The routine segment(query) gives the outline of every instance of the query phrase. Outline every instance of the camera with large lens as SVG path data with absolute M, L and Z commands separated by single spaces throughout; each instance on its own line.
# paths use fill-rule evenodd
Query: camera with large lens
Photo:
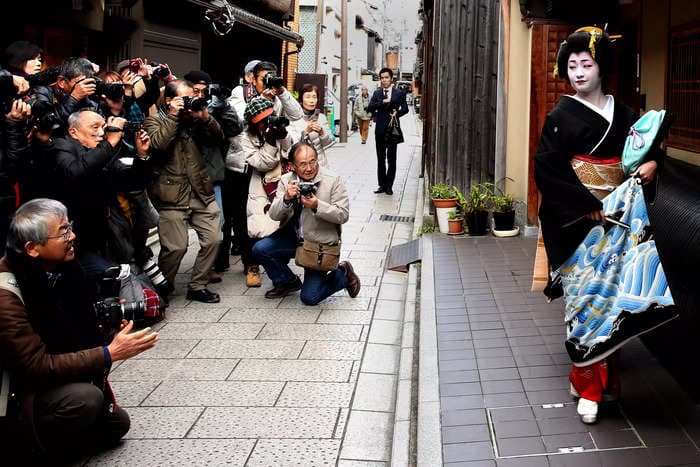
M 96 316 L 97 324 L 102 326 L 106 330 L 116 330 L 120 327 L 122 320 L 139 320 L 144 319 L 146 310 L 146 305 L 144 301 L 128 302 L 119 298 L 119 294 L 121 286 L 121 281 L 130 275 L 130 269 L 128 265 L 109 267 L 101 275 L 99 285 L 99 295 L 101 299 L 97 301 L 94 305 Z
M 197 97 L 187 96 L 183 96 L 183 102 L 184 106 L 183 110 L 188 111 L 198 112 L 206 109 L 209 103 L 207 99 Z
M 263 83 L 266 89 L 278 89 L 284 86 L 284 79 L 275 75 L 272 73 L 267 73 L 263 78 Z
M 167 65 L 161 64 L 152 60 L 150 64 L 151 66 L 152 74 L 162 79 L 170 75 L 170 70 Z
M 123 127 L 123 132 L 128 132 L 135 133 L 141 130 L 143 126 L 143 122 L 139 121 L 126 121 Z
M 298 184 L 300 196 L 309 197 L 317 192 L 317 188 L 315 184 L 316 183 L 310 182 L 300 181 Z
M 276 129 L 283 129 L 287 127 L 290 123 L 290 122 L 287 118 L 282 116 L 278 116 L 273 114 L 267 118 L 268 127 Z
M 61 127 L 62 121 L 56 112 L 53 105 L 44 101 L 38 101 L 34 98 L 30 98 L 27 102 L 31 105 L 31 116 L 28 123 L 30 128 L 36 127 L 38 132 L 43 134 L 47 134 Z
M 95 91 L 98 96 L 104 96 L 109 99 L 114 101 L 118 101 L 124 98 L 124 87 L 123 83 L 107 83 L 103 81 L 97 77 L 92 77 L 94 78 L 89 78 L 94 80 L 96 87 L 96 91 Z

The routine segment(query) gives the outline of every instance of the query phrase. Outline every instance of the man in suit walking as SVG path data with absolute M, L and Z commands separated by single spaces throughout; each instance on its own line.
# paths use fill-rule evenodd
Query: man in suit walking
M 375 137 L 377 158 L 378 189 L 374 193 L 385 193 L 389 195 L 393 194 L 392 188 L 396 171 L 397 144 L 386 144 L 384 136 L 392 116 L 399 118 L 409 112 L 405 93 L 392 85 L 393 73 L 390 68 L 383 68 L 380 72 L 380 78 L 381 88 L 375 91 L 369 103 L 368 111 L 376 115 Z

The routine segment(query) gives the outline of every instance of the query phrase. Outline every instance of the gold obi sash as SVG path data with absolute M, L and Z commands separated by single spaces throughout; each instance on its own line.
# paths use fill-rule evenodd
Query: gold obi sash
M 614 157 L 603 159 L 593 157 L 589 155 L 575 155 L 571 160 L 571 164 L 576 174 L 583 185 L 598 199 L 602 199 L 608 195 L 618 187 L 626 178 L 623 171 L 620 157 Z

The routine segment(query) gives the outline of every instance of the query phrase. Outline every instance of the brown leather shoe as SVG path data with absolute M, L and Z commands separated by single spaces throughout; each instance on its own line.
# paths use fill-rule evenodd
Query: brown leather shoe
M 347 285 L 346 289 L 350 297 L 355 298 L 359 293 L 361 288 L 361 284 L 360 279 L 354 271 L 353 267 L 349 261 L 343 261 L 338 266 L 344 270 L 347 280 Z
M 250 265 L 252 266 L 247 267 L 246 274 L 246 283 L 247 287 L 261 287 L 261 279 L 260 277 L 259 266 L 255 265 Z
M 293 280 L 288 283 L 276 286 L 269 290 L 264 294 L 265 298 L 272 299 L 284 297 L 302 288 L 302 284 L 301 280 L 297 276 Z

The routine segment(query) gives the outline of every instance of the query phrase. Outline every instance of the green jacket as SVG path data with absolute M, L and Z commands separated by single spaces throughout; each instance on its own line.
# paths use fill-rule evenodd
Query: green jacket
M 150 136 L 155 177 L 149 191 L 152 201 L 157 209 L 188 209 L 190 197 L 193 193 L 206 205 L 215 200 L 212 181 L 207 169 L 207 164 L 199 148 L 206 146 L 219 146 L 224 138 L 222 130 L 216 120 L 210 117 L 207 122 L 198 122 L 191 128 L 179 128 L 179 118 L 161 112 L 144 120 L 144 128 Z

